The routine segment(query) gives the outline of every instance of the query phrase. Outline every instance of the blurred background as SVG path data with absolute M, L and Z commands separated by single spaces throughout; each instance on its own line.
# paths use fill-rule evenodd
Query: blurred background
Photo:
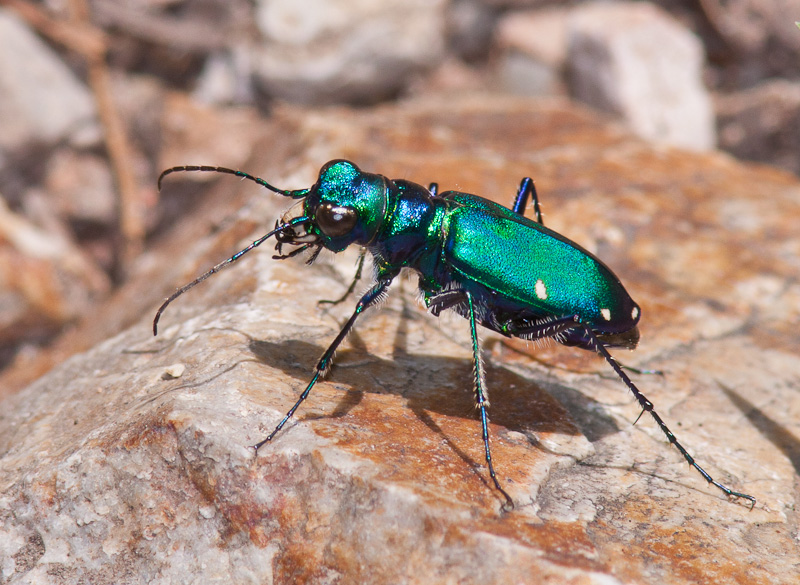
M 800 173 L 800 84 L 798 80 L 800 0 L 663 0 L 659 2 L 576 2 L 526 0 L 132 0 L 123 3 L 110 0 L 0 0 L 0 369 L 30 359 L 124 284 L 144 252 L 195 203 L 193 189 L 172 188 L 160 195 L 155 182 L 161 169 L 176 164 L 209 164 L 242 168 L 257 145 L 260 124 L 285 107 L 369 109 L 389 102 L 507 94 L 579 101 L 621 122 L 647 141 L 697 151 L 721 149 L 736 157 Z

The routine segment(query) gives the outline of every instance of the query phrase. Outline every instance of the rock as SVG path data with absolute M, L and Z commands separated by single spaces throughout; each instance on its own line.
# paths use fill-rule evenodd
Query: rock
M 88 126 L 94 129 L 95 143 L 99 137 L 94 102 L 88 90 L 64 64 L 56 54 L 27 28 L 12 11 L 0 8 L 0 129 L 0 151 L 12 152 L 31 143 L 53 145 L 74 133 L 83 134 Z
M 83 242 L 83 249 L 78 249 L 61 213 L 67 213 L 79 222 L 103 218 L 102 192 L 83 197 L 88 201 L 100 197 L 87 209 L 84 200 L 71 202 L 63 198 L 85 180 L 84 190 L 100 189 L 105 172 L 95 167 L 92 156 L 59 149 L 46 173 L 45 183 L 52 193 L 29 187 L 22 198 L 27 217 L 11 212 L 10 226 L 24 225 L 23 234 L 34 234 L 22 241 L 29 243 L 22 249 L 15 245 L 0 221 L 0 240 L 6 239 L 9 258 L 0 268 L 0 272 L 9 272 L 12 278 L 0 281 L 0 322 L 6 335 L 0 350 L 0 362 L 5 363 L 16 353 L 13 364 L 0 380 L 0 398 L 38 377 L 67 356 L 89 348 L 140 317 L 142 309 L 136 302 L 148 295 L 138 289 L 131 298 L 120 294 L 105 304 L 97 304 L 109 291 L 108 279 L 93 264 L 108 265 L 109 254 L 102 241 Z M 182 95 L 166 94 L 158 108 L 163 160 L 157 163 L 159 170 L 180 162 L 213 160 L 219 164 L 236 167 L 242 166 L 270 125 L 262 122 L 251 108 L 235 108 L 219 111 L 195 105 Z M 196 182 L 212 177 L 186 174 L 172 180 L 170 192 L 163 194 L 160 215 L 149 220 L 167 228 L 197 209 L 206 209 Z M 20 348 L 12 343 L 23 339 L 40 344 L 48 335 L 83 317 L 83 326 L 70 330 L 46 351 L 36 351 L 35 346 Z M 227 212 L 214 207 L 195 229 L 204 230 L 244 205 L 241 199 L 229 197 L 219 203 Z M 146 255 L 140 261 L 139 277 L 143 283 L 152 277 Z M 149 200 L 155 203 L 158 186 L 150 169 Z M 187 233 L 187 238 L 174 246 L 173 251 L 192 246 L 192 236 Z M 72 161 L 81 166 L 64 169 Z
M 751 89 L 717 96 L 718 123 L 721 148 L 740 158 L 777 165 L 796 174 L 800 173 L 800 104 L 800 83 L 777 79 L 764 82 Z
M 154 76 L 123 74 L 123 72 L 117 72 L 110 77 L 114 103 L 124 123 L 128 138 L 134 147 L 139 159 L 145 158 L 150 165 L 161 151 L 164 130 L 161 126 L 164 120 L 164 109 L 169 100 L 169 92 Z M 140 160 L 130 162 L 137 170 L 139 182 L 143 184 L 159 170 L 145 166 L 146 174 L 139 168 L 144 165 Z
M 251 155 L 255 144 L 264 131 L 265 125 L 259 123 L 259 117 L 255 108 L 241 107 L 222 109 L 210 108 L 187 98 L 184 94 L 176 92 L 165 95 L 160 125 L 164 132 L 158 164 L 160 170 L 179 164 L 201 164 L 205 161 L 213 160 L 217 166 L 238 167 Z M 213 180 L 213 175 L 194 174 L 184 175 L 185 179 L 195 182 Z
M 237 47 L 230 51 L 218 52 L 211 54 L 205 63 L 202 74 L 198 78 L 193 97 L 201 103 L 209 105 L 216 104 L 242 104 L 253 103 L 254 100 L 250 67 L 250 56 L 247 50 Z
M 291 424 L 255 457 L 249 447 L 268 433 L 307 385 L 313 364 L 350 314 L 355 300 L 323 310 L 316 300 L 337 297 L 352 279 L 357 250 L 306 267 L 301 257 L 277 262 L 269 249 L 255 251 L 180 298 L 164 313 L 158 338 L 150 333 L 152 314 L 164 295 L 262 234 L 290 203 L 229 176 L 214 184 L 219 197 L 205 198 L 143 261 L 131 282 L 68 340 L 73 351 L 103 331 L 108 339 L 71 358 L 2 404 L 0 415 L 0 563 L 7 583 L 60 578 L 64 583 L 203 582 L 515 583 L 519 582 L 689 584 L 708 579 L 736 584 L 793 583 L 798 550 L 793 521 L 798 498 L 797 334 L 800 180 L 783 172 L 739 164 L 727 156 L 653 147 L 573 104 L 492 98 L 418 102 L 376 109 L 311 111 L 281 108 L 248 169 L 285 189 L 309 186 L 322 162 L 338 156 L 351 157 L 366 170 L 483 194 L 509 204 L 522 175 L 535 176 L 547 224 L 601 255 L 643 307 L 642 340 L 636 354 L 615 354 L 631 366 L 661 369 L 666 375 L 634 378 L 690 452 L 716 479 L 759 498 L 755 509 L 728 500 L 690 468 L 646 415 L 632 427 L 639 410 L 607 366 L 586 352 L 555 345 L 540 348 L 483 333 L 495 465 L 517 508 L 506 514 L 486 475 L 478 424 L 472 408 L 469 334 L 463 318 L 427 315 L 418 305 L 414 280 L 398 279 L 382 309 L 365 314 L 338 353 L 330 377 L 318 384 Z M 753 193 L 770 193 L 768 206 L 754 200 Z
M 568 27 L 568 55 L 572 95 L 594 107 L 617 114 L 641 137 L 658 142 L 698 150 L 713 149 L 716 139 L 711 99 L 702 82 L 704 54 L 700 41 L 660 8 L 645 2 L 596 2 L 579 6 L 570 17 Z
M 698 6 L 701 18 L 697 22 L 704 34 L 709 54 L 714 56 L 713 78 L 718 89 L 727 91 L 752 87 L 771 78 L 796 79 L 797 63 L 800 58 L 800 39 L 792 15 L 800 14 L 800 0 L 767 1 L 763 0 L 737 0 L 733 3 L 722 0 L 703 0 Z
M 552 8 L 550 9 L 510 12 L 501 18 L 498 24 L 497 35 L 497 43 L 501 50 L 500 76 L 506 89 L 513 93 L 532 96 L 555 95 L 567 95 L 567 90 L 563 79 L 567 57 L 567 26 L 570 10 L 565 8 Z
M 787 14 L 796 14 L 800 6 L 798 0 L 781 0 L 777 2 L 766 2 L 762 0 L 738 0 L 733 4 L 718 0 L 704 0 L 701 7 L 708 21 L 721 36 L 741 53 L 748 51 L 753 56 L 771 51 L 784 52 L 788 49 L 796 55 L 800 50 L 800 43 L 790 19 L 787 23 Z M 761 73 L 768 73 L 769 69 Z
M 490 50 L 496 22 L 495 12 L 478 0 L 452 0 L 447 3 L 446 18 L 446 25 L 448 50 L 452 52 L 460 58 L 468 62 L 481 60 L 485 58 Z
M 99 223 L 109 227 L 116 221 L 116 198 L 114 182 L 106 160 L 94 154 L 83 153 L 69 148 L 57 149 L 48 161 L 44 184 L 45 189 L 53 211 L 62 217 L 74 221 Z
M 264 39 L 262 46 L 252 57 L 257 86 L 268 95 L 302 103 L 328 103 L 343 102 L 374 103 L 396 94 L 405 87 L 412 76 L 435 65 L 444 56 L 445 4 L 444 0 L 360 0 L 356 2 L 340 0 L 316 0 L 312 6 L 292 0 L 262 0 L 257 3 L 256 21 Z
M 108 293 L 110 282 L 106 276 L 75 244 L 67 235 L 56 229 L 44 230 L 9 209 L 0 197 L 0 357 L 6 362 L 13 349 L 21 344 L 38 342 L 61 329 L 66 324 L 74 321 Z

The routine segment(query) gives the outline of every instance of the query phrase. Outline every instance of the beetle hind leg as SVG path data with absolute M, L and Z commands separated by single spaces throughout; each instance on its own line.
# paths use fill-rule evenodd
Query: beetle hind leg
M 638 389 L 623 370 L 623 366 L 618 363 L 598 339 L 588 326 L 584 325 L 590 338 L 594 343 L 594 350 L 603 357 L 623 382 L 631 391 L 642 409 L 641 416 L 645 411 L 649 413 L 659 427 L 666 436 L 669 442 L 677 448 L 689 465 L 698 471 L 708 483 L 713 485 L 722 491 L 729 497 L 742 498 L 751 501 L 751 508 L 755 505 L 756 499 L 750 495 L 732 490 L 723 484 L 717 481 L 701 467 L 682 445 L 656 411 L 653 404 Z
M 521 182 L 514 203 L 512 207 L 512 211 L 520 215 L 524 215 L 525 209 L 530 196 L 533 202 L 535 219 L 540 225 L 544 225 L 543 223 L 541 211 L 538 197 L 533 180 L 529 177 L 525 177 Z
M 642 410 L 637 420 L 644 412 L 648 412 L 665 435 L 670 443 L 675 446 L 690 466 L 697 470 L 709 484 L 713 485 L 730 497 L 742 498 L 750 501 L 754 507 L 756 501 L 753 496 L 732 490 L 723 484 L 717 481 L 700 466 L 679 441 L 656 411 L 653 404 L 636 386 L 623 370 L 623 366 L 619 364 L 606 348 L 601 338 L 592 330 L 590 326 L 582 321 L 578 315 L 571 315 L 531 325 L 522 325 L 518 322 L 512 321 L 503 324 L 503 331 L 508 334 L 526 339 L 537 339 L 556 336 L 560 333 L 571 329 L 582 331 L 586 342 L 582 347 L 593 350 L 605 359 L 622 381 L 632 393 L 639 404 Z

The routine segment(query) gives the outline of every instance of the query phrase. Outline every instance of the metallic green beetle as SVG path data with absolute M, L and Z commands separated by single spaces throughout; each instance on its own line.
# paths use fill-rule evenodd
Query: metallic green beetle
M 427 308 L 436 316 L 448 308 L 469 320 L 474 362 L 474 396 L 481 421 L 486 463 L 495 488 L 504 496 L 509 509 L 514 503 L 497 478 L 490 451 L 487 393 L 477 331 L 478 324 L 506 336 L 534 340 L 552 337 L 560 343 L 596 352 L 603 357 L 630 390 L 644 411 L 649 412 L 670 442 L 704 478 L 730 496 L 756 501 L 752 496 L 734 491 L 713 479 L 680 444 L 646 398 L 609 353 L 607 347 L 633 348 L 638 344 L 640 310 L 613 272 L 593 254 L 543 225 L 535 188 L 530 178 L 523 179 L 511 209 L 474 195 L 449 190 L 440 194 L 435 183 L 426 188 L 418 184 L 363 172 L 353 163 L 339 159 L 325 164 L 311 189 L 279 190 L 264 180 L 240 171 L 211 166 L 183 166 L 166 169 L 158 180 L 176 171 L 206 171 L 226 173 L 249 179 L 282 196 L 303 200 L 277 222 L 275 229 L 177 291 L 160 306 L 153 322 L 154 335 L 162 312 L 176 297 L 275 235 L 279 260 L 311 249 L 310 265 L 323 248 L 338 253 L 354 243 L 372 254 L 376 282 L 358 301 L 355 311 L 318 362 L 313 377 L 292 408 L 266 438 L 253 447 L 258 450 L 281 430 L 329 367 L 335 351 L 364 310 L 380 301 L 402 268 L 413 269 L 419 276 L 419 287 Z M 522 215 L 530 198 L 533 202 L 536 222 Z M 287 254 L 282 254 L 282 245 L 297 246 Z M 362 253 L 356 279 L 360 275 L 364 257 Z

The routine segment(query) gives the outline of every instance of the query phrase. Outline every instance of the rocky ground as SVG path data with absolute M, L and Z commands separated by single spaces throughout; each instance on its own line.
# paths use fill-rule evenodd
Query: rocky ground
M 0 6 L 0 391 L 0 583 L 234 582 L 795 583 L 800 570 L 796 508 L 800 462 L 799 338 L 800 196 L 798 137 L 800 33 L 797 2 L 726 2 L 555 3 L 518 0 L 251 2 L 2 2 Z M 159 194 L 155 181 L 161 169 L 178 164 L 210 164 L 245 169 L 287 189 L 310 186 L 323 162 L 349 157 L 366 170 L 483 195 L 508 205 L 522 176 L 535 177 L 547 224 L 604 258 L 643 308 L 640 348 L 619 358 L 628 365 L 664 371 L 664 376 L 633 377 L 684 445 L 717 480 L 757 497 L 756 508 L 726 498 L 689 468 L 648 416 L 631 426 L 639 411 L 609 367 L 586 352 L 553 345 L 538 348 L 484 334 L 496 467 L 516 506 L 508 513 L 488 483 L 472 401 L 469 333 L 462 318 L 427 316 L 417 301 L 413 279 L 399 279 L 382 309 L 365 315 L 292 425 L 256 458 L 247 446 L 264 437 L 304 387 L 316 360 L 352 310 L 353 300 L 328 309 L 316 302 L 343 294 L 355 271 L 357 249 L 304 266 L 303 257 L 273 262 L 269 249 L 255 252 L 178 300 L 164 316 L 158 338 L 149 331 L 155 307 L 173 290 L 270 229 L 287 204 L 252 183 L 214 174 L 171 175 Z

